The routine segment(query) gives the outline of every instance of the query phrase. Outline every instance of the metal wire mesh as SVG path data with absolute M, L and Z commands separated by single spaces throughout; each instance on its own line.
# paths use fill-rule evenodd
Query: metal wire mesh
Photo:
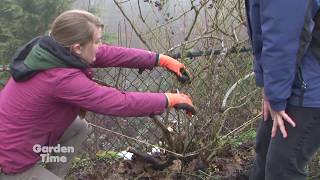
M 109 36 L 105 40 L 125 47 L 146 48 L 161 53 L 165 53 L 177 58 L 184 63 L 193 76 L 191 84 L 184 85 L 179 83 L 174 75 L 161 68 L 157 67 L 151 71 L 147 70 L 140 75 L 136 69 L 116 68 L 97 69 L 96 78 L 123 91 L 156 92 L 168 92 L 176 89 L 191 96 L 194 104 L 197 108 L 198 114 L 192 118 L 188 118 L 185 113 L 171 109 L 161 115 L 161 122 L 168 128 L 173 129 L 179 139 L 175 141 L 174 148 L 168 146 L 163 131 L 150 117 L 132 118 L 125 118 L 113 117 L 92 113 L 87 114 L 86 119 L 91 123 L 110 130 L 110 132 L 94 126 L 83 147 L 85 152 L 94 158 L 100 150 L 111 152 L 122 152 L 130 146 L 142 152 L 151 152 L 153 147 L 147 144 L 159 146 L 175 152 L 183 154 L 202 150 L 203 156 L 209 158 L 218 140 L 222 137 L 236 136 L 239 131 L 254 126 L 254 121 L 246 122 L 259 117 L 260 107 L 259 103 L 260 95 L 254 84 L 252 73 L 252 60 L 251 51 L 246 48 L 249 47 L 244 14 L 244 2 L 228 0 L 211 1 L 109 1 L 95 0 L 94 3 L 81 5 L 85 8 L 88 7 L 96 13 L 100 13 L 107 26 L 106 32 Z M 113 17 L 102 12 L 112 10 Z M 110 163 L 122 160 L 118 158 L 110 159 Z M 201 56 L 190 57 L 190 52 Z M 115 16 L 122 16 L 116 23 Z M 130 139 L 123 136 L 131 137 L 137 140 Z M 110 39 L 111 34 L 114 39 Z
M 243 107 L 235 110 L 230 115 L 226 116 L 221 108 L 222 101 L 225 94 L 232 84 L 236 82 L 242 77 L 251 72 L 251 57 L 247 51 L 246 53 L 226 55 L 223 59 L 220 57 L 215 57 L 210 60 L 208 57 L 195 58 L 186 60 L 186 65 L 194 76 L 191 85 L 182 85 L 177 82 L 174 76 L 163 69 L 157 68 L 152 71 L 146 71 L 141 74 L 136 70 L 111 68 L 98 70 L 96 77 L 105 82 L 125 91 L 162 92 L 167 92 L 177 88 L 181 91 L 191 96 L 198 110 L 198 114 L 191 119 L 186 117 L 184 113 L 173 110 L 169 111 L 163 115 L 163 123 L 173 128 L 179 133 L 187 133 L 189 139 L 196 141 L 196 139 L 209 142 L 212 137 L 214 132 L 212 128 L 218 127 L 223 116 L 228 118 L 223 126 L 223 132 L 221 135 L 229 132 L 250 118 L 258 112 L 256 105 L 255 99 L 256 94 L 252 78 L 240 84 L 228 99 L 228 106 L 235 106 L 244 103 Z M 162 132 L 153 122 L 150 118 L 146 117 L 136 118 L 123 118 L 106 116 L 90 113 L 85 117 L 89 122 L 125 135 L 156 145 L 163 141 Z M 115 134 L 95 128 L 94 129 L 88 139 L 87 148 L 86 152 L 95 153 L 100 150 L 121 152 L 129 146 L 145 151 L 151 150 L 145 144 L 134 142 L 133 141 Z

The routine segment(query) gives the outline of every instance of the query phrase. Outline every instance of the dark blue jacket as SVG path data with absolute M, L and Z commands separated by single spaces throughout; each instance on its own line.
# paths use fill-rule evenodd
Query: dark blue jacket
M 248 24 L 248 29 L 253 49 L 254 57 L 254 69 L 256 80 L 258 86 L 264 87 L 265 93 L 273 109 L 277 111 L 284 110 L 288 104 L 306 107 L 320 107 L 320 26 L 320 16 L 318 12 L 320 5 L 319 0 L 245 0 Z

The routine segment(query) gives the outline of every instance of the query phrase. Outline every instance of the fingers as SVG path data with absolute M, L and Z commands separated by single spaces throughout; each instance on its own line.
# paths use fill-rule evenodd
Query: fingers
M 294 121 L 283 111 L 280 112 L 280 113 L 283 119 L 289 123 L 290 125 L 291 123 L 291 126 L 295 127 L 296 125 Z
M 193 117 L 193 116 L 192 112 L 188 111 L 186 113 L 189 117 Z M 195 110 L 195 112 L 196 112 L 196 111 Z
M 273 123 L 273 125 L 271 133 L 271 137 L 274 138 L 275 137 L 278 125 L 277 126 L 277 122 L 274 118 Z
M 273 124 L 271 135 L 271 136 L 273 139 L 276 135 L 276 133 L 279 125 L 279 128 L 283 136 L 283 138 L 287 138 L 287 136 L 288 136 L 286 131 L 282 120 L 279 120 L 279 117 L 278 119 L 274 119 Z
M 263 119 L 264 117 L 264 113 L 265 115 L 264 110 L 264 103 L 262 98 L 261 109 Z
M 170 71 L 174 73 L 177 77 L 179 81 L 183 83 L 190 82 L 190 74 L 186 69 L 185 65 L 177 60 L 171 57 L 166 55 L 160 54 L 158 64 L 159 66 L 167 68 Z
M 183 66 L 184 67 L 181 67 L 179 71 L 177 73 L 178 80 L 183 83 L 188 83 L 192 82 L 190 81 L 191 77 L 190 79 L 190 74 L 187 69 Z
M 185 110 L 188 115 L 191 116 L 196 114 L 196 110 L 192 103 L 192 101 L 188 95 L 181 93 L 165 93 L 166 96 L 168 101 L 168 107 L 175 107 L 173 108 L 178 109 Z
M 267 121 L 269 117 L 269 105 L 267 101 L 265 100 L 264 99 L 262 103 L 262 107 L 263 111 L 262 109 L 264 121 Z
M 285 121 L 289 123 L 291 126 L 295 127 L 296 125 L 294 121 L 284 112 L 286 111 L 281 111 L 279 112 L 273 112 L 272 114 L 273 122 L 274 120 L 271 134 L 272 138 L 274 138 L 276 134 L 277 129 L 279 128 L 281 133 L 282 133 L 284 139 L 288 137 L 288 134 L 285 127 Z
M 173 107 L 178 110 L 185 110 L 188 116 L 189 115 L 191 117 L 197 113 L 197 112 L 195 108 L 192 103 L 192 101 L 188 95 L 181 93 L 182 94 L 174 93 L 165 93 L 165 94 L 167 97 L 169 103 L 169 107 Z
M 284 121 L 283 121 L 282 117 L 277 115 L 277 123 L 281 132 L 283 136 L 283 138 L 287 138 L 287 133 L 284 125 Z
M 262 89 L 262 106 L 263 120 L 266 121 L 269 119 L 270 111 L 270 106 L 268 101 L 264 93 L 264 89 Z
M 182 72 L 185 67 L 183 66 L 181 67 L 180 67 L 178 71 L 174 72 L 174 74 L 175 72 L 178 77 L 182 77 L 183 73 L 182 75 Z
M 185 110 L 187 114 L 188 115 L 192 117 L 192 115 L 196 115 L 197 114 L 196 110 L 194 106 L 186 103 L 179 103 L 181 104 L 176 104 L 174 107 L 179 110 Z
M 278 112 L 273 110 L 270 106 L 269 102 L 264 92 L 264 89 L 262 89 L 262 95 L 263 99 L 262 106 L 263 118 L 265 122 L 271 115 L 271 117 L 273 121 L 273 125 L 271 133 L 271 137 L 274 138 L 279 127 L 279 129 L 283 136 L 283 138 L 287 138 L 288 136 L 288 134 L 285 127 L 285 122 L 287 122 L 293 127 L 297 126 L 296 125 L 295 123 L 288 115 L 284 110 Z

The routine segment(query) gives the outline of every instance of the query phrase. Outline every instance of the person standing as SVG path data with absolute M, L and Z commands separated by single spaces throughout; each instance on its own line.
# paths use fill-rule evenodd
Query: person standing
M 315 0 L 246 0 L 245 2 L 248 24 L 248 31 L 253 49 L 254 59 L 254 70 L 257 86 L 262 87 L 262 94 L 263 98 L 262 107 L 264 121 L 261 121 L 257 132 L 256 143 L 256 158 L 250 176 L 250 180 L 301 180 L 306 179 L 307 175 L 305 168 L 320 147 L 320 48 L 320 18 L 319 14 L 320 2 Z

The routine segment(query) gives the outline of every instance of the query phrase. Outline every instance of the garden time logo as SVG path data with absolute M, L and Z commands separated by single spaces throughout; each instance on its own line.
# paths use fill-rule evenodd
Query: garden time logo
M 33 147 L 33 152 L 40 154 L 41 160 L 41 161 L 45 163 L 50 162 L 59 162 L 66 163 L 67 161 L 67 157 L 61 154 L 71 153 L 74 153 L 74 147 L 72 146 L 62 146 L 59 144 L 58 144 L 55 146 L 42 146 L 39 144 L 35 144 Z M 55 154 L 52 154 L 53 153 Z

